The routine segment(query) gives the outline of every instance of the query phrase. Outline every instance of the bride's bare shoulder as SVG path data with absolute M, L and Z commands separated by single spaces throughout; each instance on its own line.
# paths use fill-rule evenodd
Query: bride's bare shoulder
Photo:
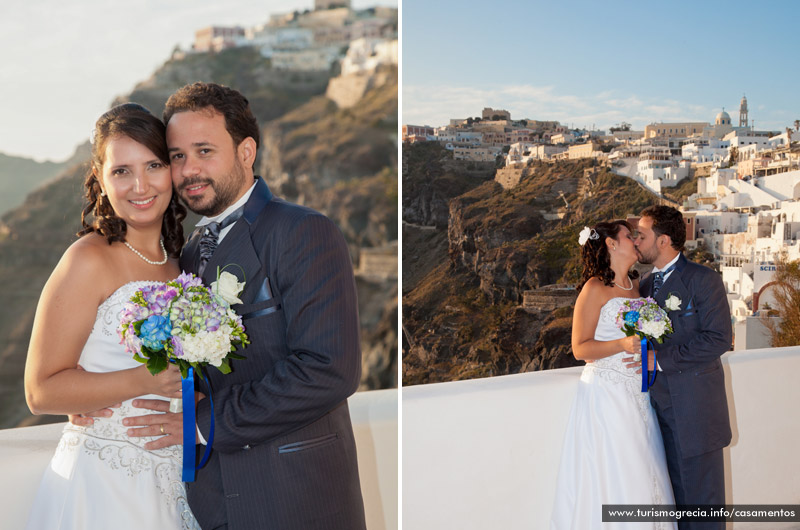
M 93 291 L 97 289 L 102 290 L 104 282 L 112 273 L 114 269 L 111 257 L 110 246 L 105 238 L 93 233 L 84 236 L 71 244 L 64 253 L 51 275 L 50 282 L 60 283 L 65 282 L 73 284 L 80 284 L 82 288 Z
M 103 268 L 103 265 L 108 263 L 110 256 L 109 250 L 110 246 L 105 238 L 95 233 L 90 233 L 78 239 L 69 246 L 62 257 L 59 266 L 64 265 L 80 264 L 81 269 L 91 272 L 96 273 Z
M 607 286 L 597 277 L 593 277 L 584 284 L 577 301 L 588 307 L 599 309 L 611 298 L 613 289 Z

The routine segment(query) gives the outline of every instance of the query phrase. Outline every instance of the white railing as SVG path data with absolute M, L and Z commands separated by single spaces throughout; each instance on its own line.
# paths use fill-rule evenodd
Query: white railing
M 555 485 L 566 424 L 582 368 L 578 367 L 484 379 L 407 387 L 403 389 L 403 459 L 403 528 L 423 530 L 547 529 L 555 494 Z M 800 504 L 800 452 L 797 447 L 800 436 L 800 383 L 800 347 L 730 352 L 723 359 L 733 435 L 731 446 L 724 451 L 727 504 Z M 734 529 L 800 528 L 800 523 L 735 523 Z
M 397 389 L 355 393 L 348 401 L 357 445 L 360 478 L 366 513 L 368 530 L 398 530 L 398 454 Z M 54 452 L 64 423 L 32 427 L 0 430 L 0 529 L 24 529 L 33 498 L 44 470 Z

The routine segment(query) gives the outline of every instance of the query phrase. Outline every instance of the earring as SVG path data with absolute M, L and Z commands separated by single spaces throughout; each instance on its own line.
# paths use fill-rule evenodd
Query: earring
M 106 197 L 106 193 L 105 190 L 102 190 L 100 196 L 102 197 Z
M 612 246 L 612 250 L 616 251 L 614 250 L 616 250 L 616 246 Z

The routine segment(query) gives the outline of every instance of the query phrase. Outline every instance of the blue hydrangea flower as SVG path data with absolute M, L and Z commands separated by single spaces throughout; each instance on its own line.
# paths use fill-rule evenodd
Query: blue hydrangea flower
M 140 338 L 144 346 L 153 351 L 159 351 L 164 348 L 163 341 L 170 339 L 172 327 L 168 318 L 160 315 L 151 315 L 142 324 L 140 330 Z
M 640 316 L 639 312 L 637 311 L 631 311 L 625 314 L 625 322 L 631 325 L 633 325 L 639 320 Z

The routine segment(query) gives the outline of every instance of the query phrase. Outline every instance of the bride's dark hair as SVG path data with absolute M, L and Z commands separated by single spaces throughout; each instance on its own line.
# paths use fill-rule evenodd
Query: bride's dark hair
M 125 241 L 127 225 L 116 213 L 107 197 L 103 196 L 97 175 L 101 174 L 104 161 L 106 146 L 109 140 L 125 136 L 143 145 L 156 155 L 162 163 L 169 166 L 169 158 L 167 149 L 164 123 L 152 114 L 144 107 L 135 103 L 126 103 L 114 107 L 102 115 L 97 121 L 93 132 L 91 166 L 85 178 L 86 198 L 88 202 L 82 211 L 81 220 L 83 228 L 76 235 L 82 236 L 95 231 L 107 240 L 110 245 L 114 241 Z M 182 223 L 187 211 L 178 201 L 177 193 L 173 193 L 169 204 L 164 214 L 161 230 L 165 247 L 171 257 L 178 258 L 184 241 Z M 90 214 L 93 218 L 91 223 L 86 219 Z
M 634 232 L 631 226 L 626 220 L 613 220 L 615 221 L 597 223 L 593 228 L 598 237 L 588 239 L 582 248 L 583 273 L 578 289 L 579 291 L 590 278 L 597 277 L 607 286 L 613 286 L 615 273 L 610 266 L 610 255 L 605 240 L 609 237 L 617 241 L 621 227 L 626 227 L 629 231 Z M 627 273 L 630 279 L 636 279 L 639 275 L 637 271 L 632 270 Z

